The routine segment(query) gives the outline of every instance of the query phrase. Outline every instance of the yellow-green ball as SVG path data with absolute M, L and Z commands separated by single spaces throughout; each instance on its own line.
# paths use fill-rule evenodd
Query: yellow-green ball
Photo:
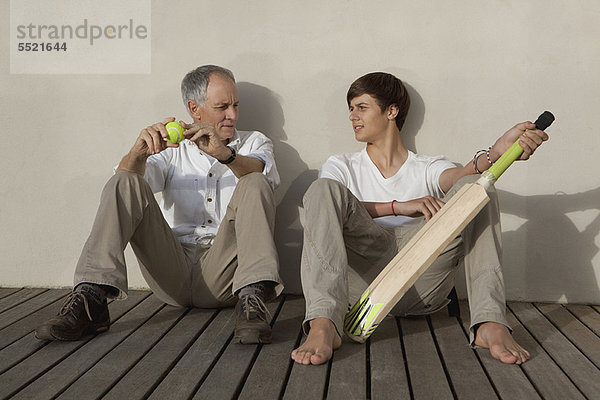
M 168 135 L 167 140 L 172 143 L 178 143 L 184 140 L 184 134 L 183 136 L 184 129 L 179 122 L 175 121 L 166 124 L 165 127 L 167 131 Z

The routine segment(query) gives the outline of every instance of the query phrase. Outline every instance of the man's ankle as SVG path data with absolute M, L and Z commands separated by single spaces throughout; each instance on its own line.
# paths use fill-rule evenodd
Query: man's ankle
M 248 295 L 256 295 L 264 301 L 268 301 L 275 297 L 275 292 L 274 288 L 275 286 L 275 282 L 269 281 L 262 281 L 250 284 L 243 287 L 239 290 L 237 295 L 240 299 Z
M 77 285 L 72 291 L 78 292 L 82 292 L 95 301 L 100 304 L 106 301 L 107 297 L 115 297 L 119 290 L 111 286 L 84 282 Z

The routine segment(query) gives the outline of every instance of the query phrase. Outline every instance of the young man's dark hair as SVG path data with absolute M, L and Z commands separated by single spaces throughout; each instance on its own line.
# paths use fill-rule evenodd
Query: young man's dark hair
M 398 129 L 401 130 L 406 118 L 410 105 L 410 98 L 407 90 L 401 80 L 390 74 L 381 72 L 374 72 L 365 75 L 359 78 L 352 83 L 347 93 L 347 103 L 350 105 L 351 100 L 364 94 L 368 94 L 376 99 L 383 113 L 389 106 L 394 104 L 398 106 L 399 110 L 398 114 L 395 119 Z

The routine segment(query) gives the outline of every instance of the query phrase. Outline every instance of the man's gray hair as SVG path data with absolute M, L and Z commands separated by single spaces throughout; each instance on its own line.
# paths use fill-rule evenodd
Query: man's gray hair
M 220 74 L 230 79 L 235 83 L 235 79 L 233 73 L 228 69 L 214 65 L 203 65 L 189 72 L 182 81 L 181 85 L 181 89 L 183 101 L 187 109 L 188 101 L 192 100 L 201 106 L 204 106 L 207 95 L 207 88 L 210 76 L 215 73 Z

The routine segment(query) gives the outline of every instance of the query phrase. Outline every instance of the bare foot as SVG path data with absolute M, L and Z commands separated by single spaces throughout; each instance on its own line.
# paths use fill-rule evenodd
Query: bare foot
M 480 324 L 476 332 L 475 345 L 489 349 L 492 356 L 506 364 L 521 364 L 530 358 L 530 353 L 524 349 L 515 341 L 507 327 L 502 324 L 494 322 L 487 322 Z
M 341 338 L 338 334 L 333 322 L 327 318 L 316 318 L 310 321 L 310 329 L 306 341 L 298 348 L 292 351 L 291 356 L 294 361 L 298 363 L 307 365 L 312 364 L 316 365 L 325 363 L 332 357 L 333 351 L 341 346 Z

